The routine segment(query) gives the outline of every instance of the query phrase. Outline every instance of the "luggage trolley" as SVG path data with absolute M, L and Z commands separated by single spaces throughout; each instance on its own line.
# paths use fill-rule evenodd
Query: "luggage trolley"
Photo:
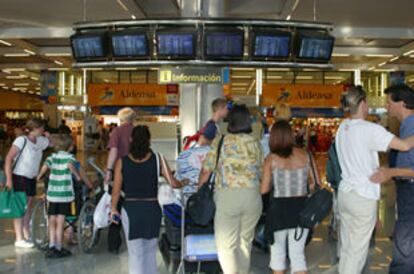
M 164 214 L 165 228 L 166 232 L 162 234 L 160 242 L 160 249 L 169 270 L 173 273 L 179 274 L 192 273 L 221 273 L 221 269 L 218 260 L 214 237 L 214 230 L 212 224 L 207 227 L 195 225 L 187 215 L 185 207 L 187 199 L 194 193 L 185 193 L 181 189 L 181 206 L 175 205 L 166 205 L 163 210 Z M 174 220 L 176 225 L 179 221 L 179 228 L 174 224 Z

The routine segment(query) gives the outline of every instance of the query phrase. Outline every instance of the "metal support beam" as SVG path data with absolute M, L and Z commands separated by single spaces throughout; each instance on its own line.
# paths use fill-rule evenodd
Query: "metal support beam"
M 358 38 L 381 39 L 413 39 L 414 35 L 414 28 L 397 28 L 375 27 L 358 27 L 340 26 L 336 26 L 333 31 L 333 35 L 337 38 Z
M 29 27 L 27 28 L 0 28 L 0 39 L 19 39 L 42 38 L 67 38 L 71 36 L 74 32 L 72 26 L 68 27 L 62 27 L 40 28 Z

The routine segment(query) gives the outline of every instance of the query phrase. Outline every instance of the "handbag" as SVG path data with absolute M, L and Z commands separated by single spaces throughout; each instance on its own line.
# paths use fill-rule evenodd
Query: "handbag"
M 24 216 L 26 211 L 27 205 L 27 200 L 25 192 L 15 192 L 12 190 L 4 190 L 0 192 L 0 218 L 20 218 Z
M 158 202 L 160 205 L 162 209 L 164 205 L 173 204 L 175 201 L 175 195 L 174 190 L 170 184 L 168 182 L 172 181 L 171 180 L 171 178 L 168 178 L 170 174 L 166 174 L 166 176 L 167 182 L 166 182 L 162 183 L 158 186 L 158 195 L 157 193 Z M 167 170 L 166 168 L 166 164 L 163 156 L 158 154 L 156 154 L 157 162 L 157 175 L 158 179 L 160 175 L 160 168 Z
M 213 220 L 216 208 L 213 198 L 216 173 L 219 160 L 224 139 L 225 136 L 223 135 L 220 140 L 217 150 L 217 154 L 214 172 L 213 170 L 208 179 L 201 187 L 196 193 L 189 197 L 187 204 L 187 209 L 190 216 L 194 222 L 199 225 L 205 226 L 209 224 Z
M 301 227 L 306 228 L 312 229 L 324 219 L 329 213 L 332 207 L 333 203 L 333 195 L 331 191 L 325 188 L 320 188 L 318 183 L 316 183 L 317 190 L 307 199 L 305 203 L 304 208 L 300 213 L 299 218 L 299 223 Z M 315 167 L 311 155 L 309 154 L 310 161 L 312 173 L 315 182 L 318 182 L 318 178 L 316 174 Z

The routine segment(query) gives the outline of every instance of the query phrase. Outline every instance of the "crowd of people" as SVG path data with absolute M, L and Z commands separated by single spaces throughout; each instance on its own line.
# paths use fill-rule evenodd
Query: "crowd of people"
M 301 225 L 299 217 L 304 208 L 309 195 L 323 186 L 312 153 L 298 146 L 295 131 L 290 122 L 290 115 L 281 114 L 276 119 L 264 141 L 253 135 L 252 116 L 245 105 L 229 106 L 225 98 L 218 98 L 212 102 L 213 116 L 192 139 L 196 144 L 191 146 L 178 157 L 176 174 L 173 174 L 163 156 L 153 151 L 151 147 L 151 133 L 147 126 L 133 125 L 136 115 L 132 109 L 124 108 L 117 113 L 122 125 L 113 129 L 108 144 L 109 151 L 105 173 L 105 184 L 112 182 L 112 224 L 108 232 L 108 250 L 117 253 L 121 244 L 120 232 L 124 229 L 129 258 L 129 273 L 158 274 L 156 258 L 157 242 L 160 231 L 162 212 L 157 196 L 160 176 L 164 177 L 172 188 L 186 188 L 194 192 L 204 184 L 213 172 L 216 174 L 214 200 L 216 207 L 214 218 L 214 232 L 220 266 L 225 274 L 249 274 L 253 236 L 263 210 L 262 194 L 270 193 L 271 201 L 266 213 L 265 235 L 270 248 L 270 259 L 269 266 L 275 274 L 286 273 L 289 259 L 292 273 L 302 274 L 308 271 L 304 247 L 310 236 L 309 230 Z M 398 220 L 395 228 L 393 258 L 390 268 L 392 274 L 414 273 L 414 207 L 412 196 L 414 189 L 414 90 L 405 85 L 396 85 L 387 88 L 389 114 L 401 121 L 400 137 L 395 136 L 380 125 L 367 121 L 368 111 L 366 92 L 360 87 L 349 87 L 342 101 L 345 109 L 349 114 L 340 125 L 335 138 L 334 146 L 341 172 L 338 190 L 338 208 L 340 219 L 340 243 L 338 270 L 340 274 L 361 274 L 367 258 L 370 238 L 377 220 L 380 184 L 395 178 L 397 183 Z M 73 145 L 70 137 L 63 133 L 52 138 L 44 129 L 44 122 L 32 118 L 26 125 L 25 134 L 15 139 L 5 161 L 6 184 L 9 189 L 25 192 L 28 198 L 28 206 L 25 217 L 13 220 L 16 236 L 15 247 L 20 248 L 32 248 L 28 227 L 33 198 L 36 193 L 36 183 L 49 171 L 49 182 L 46 193 L 49 219 L 49 247 L 45 253 L 48 258 L 69 256 L 70 251 L 62 247 L 63 218 L 70 213 L 70 203 L 74 200 L 73 181 L 82 181 L 76 158 L 70 153 Z M 395 168 L 380 167 L 378 153 L 390 150 L 399 150 Z M 196 153 L 198 162 L 189 173 L 183 172 L 182 160 Z M 47 158 L 40 169 L 43 151 L 52 145 L 56 152 Z M 222 130 L 218 124 L 225 118 L 228 124 L 226 131 Z

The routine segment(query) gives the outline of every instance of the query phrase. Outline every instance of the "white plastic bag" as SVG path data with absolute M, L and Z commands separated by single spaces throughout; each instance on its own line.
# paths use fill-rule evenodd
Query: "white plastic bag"
M 172 187 L 167 183 L 162 183 L 158 188 L 158 201 L 161 206 L 174 203 L 176 199 L 175 198 L 175 193 Z
M 95 209 L 94 216 L 93 215 L 94 223 L 95 227 L 99 229 L 107 227 L 111 224 L 111 195 L 107 192 L 105 192 L 101 198 Z

